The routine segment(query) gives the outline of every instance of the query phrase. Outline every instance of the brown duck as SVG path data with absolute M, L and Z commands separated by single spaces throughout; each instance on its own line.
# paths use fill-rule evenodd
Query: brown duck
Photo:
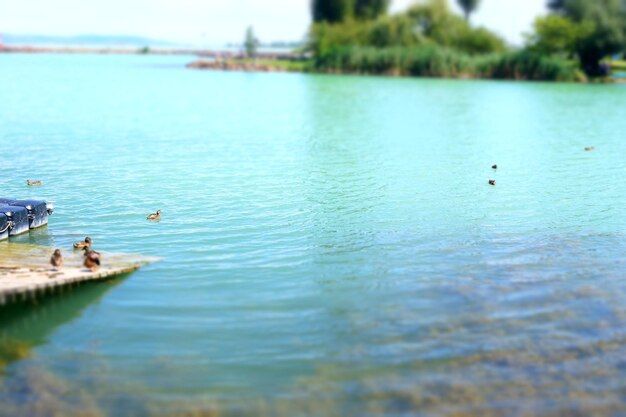
M 161 215 L 161 210 L 157 210 L 157 212 L 149 215 L 147 217 L 148 220 L 156 220 L 160 219 Z
M 488 184 L 494 186 L 496 185 L 496 181 L 494 180 L 489 180 Z
M 92 253 L 97 255 L 99 257 L 101 256 L 100 252 L 93 250 L 89 247 L 85 247 L 83 248 L 84 252 L 83 256 L 86 257 L 90 254 Z
M 42 181 L 38 180 L 34 181 L 28 180 L 26 182 L 28 187 L 29 186 L 40 186 L 44 183 Z
M 88 269 L 94 272 L 99 269 L 101 263 L 100 260 L 100 255 L 97 251 L 89 250 L 89 248 L 85 248 L 84 259 L 83 265 Z
M 52 255 L 50 259 L 50 264 L 54 267 L 52 268 L 58 269 L 62 268 L 64 264 L 63 256 L 60 250 L 56 249 Z
M 92 244 L 92 239 L 89 237 L 87 237 L 83 240 L 85 241 L 80 241 L 73 244 L 73 246 L 75 249 L 79 249 L 90 248 Z

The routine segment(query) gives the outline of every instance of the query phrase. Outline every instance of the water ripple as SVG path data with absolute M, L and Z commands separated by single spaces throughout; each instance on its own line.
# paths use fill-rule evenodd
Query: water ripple
M 14 80 L 0 89 L 1 190 L 5 196 L 53 200 L 57 209 L 47 228 L 15 240 L 69 249 L 72 242 L 91 235 L 98 249 L 160 256 L 164 260 L 116 282 L 83 287 L 0 322 L 0 341 L 19 353 L 23 342 L 32 350 L 8 366 L 0 388 L 1 414 L 26 415 L 101 411 L 105 414 L 174 415 L 182 411 L 247 415 L 524 415 L 619 415 L 624 412 L 626 316 L 623 255 L 626 251 L 626 204 L 624 118 L 616 110 L 626 99 L 614 86 L 559 85 L 311 76 L 288 74 L 204 73 L 183 70 L 181 57 L 13 56 L 0 58 L 0 78 Z M 144 219 L 158 208 L 164 212 L 159 223 Z M 26 188 L 25 179 L 44 179 L 43 187 Z M 0 343 L 0 364 L 6 355 Z

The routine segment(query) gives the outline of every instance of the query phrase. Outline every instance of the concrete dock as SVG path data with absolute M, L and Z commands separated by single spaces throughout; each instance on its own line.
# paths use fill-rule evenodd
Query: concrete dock
M 82 266 L 83 258 L 83 251 L 63 250 L 65 265 L 61 270 L 55 270 L 50 266 L 49 261 L 54 248 L 49 247 L 3 242 L 0 245 L 0 305 L 13 301 L 30 298 L 45 292 L 83 282 L 108 279 L 123 274 L 130 273 L 144 266 L 159 260 L 159 258 L 138 255 L 116 254 L 101 252 L 101 268 L 93 273 Z

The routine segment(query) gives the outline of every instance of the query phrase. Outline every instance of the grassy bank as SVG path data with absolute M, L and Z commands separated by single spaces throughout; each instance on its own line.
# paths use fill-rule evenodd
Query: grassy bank
M 210 61 L 200 60 L 189 64 L 188 68 L 216 70 L 260 72 L 302 72 L 424 77 L 524 80 L 540 81 L 584 81 L 585 77 L 574 62 L 524 51 L 495 53 L 475 56 L 444 48 L 434 47 L 404 48 L 400 47 L 384 48 L 360 47 L 336 48 L 321 56 L 308 60 L 246 59 L 236 58 Z
M 610 60 L 607 62 L 613 72 L 626 72 L 626 60 Z
M 278 71 L 293 72 L 305 72 L 310 70 L 311 65 L 311 61 L 299 60 L 292 60 L 270 59 L 245 59 L 238 61 L 248 65 L 259 65 L 264 66 L 271 67 Z
M 275 59 L 263 58 L 265 59 L 241 58 L 230 58 L 226 59 L 208 60 L 201 59 L 193 62 L 187 65 L 188 68 L 197 69 L 235 71 L 260 72 L 306 72 L 311 71 L 312 65 L 311 61 L 299 60 Z
M 357 47 L 335 48 L 315 58 L 314 69 L 323 72 L 332 72 L 349 73 L 454 78 L 474 78 L 551 81 L 576 81 L 584 78 L 576 64 L 559 58 L 542 55 L 526 51 L 516 51 L 495 53 L 480 55 L 472 55 L 449 48 L 431 46 L 410 48 L 400 47 L 381 48 L 367 47 Z
M 334 4 L 331 0 L 314 2 L 321 7 L 313 14 L 314 22 L 309 31 L 307 49 L 314 58 L 314 70 L 324 72 L 405 75 L 410 76 L 555 81 L 583 81 L 604 82 L 611 79 L 607 66 L 600 62 L 603 58 L 623 52 L 626 47 L 626 9 L 620 8 L 617 0 L 590 2 L 583 0 L 573 0 L 565 2 L 550 2 L 550 13 L 536 19 L 522 49 L 512 48 L 497 34 L 484 27 L 473 25 L 469 17 L 471 6 L 465 9 L 465 19 L 451 8 L 449 0 L 424 0 L 414 3 L 403 12 L 387 14 L 389 2 L 376 2 L 372 3 L 380 6 L 374 14 L 360 15 L 358 6 L 369 1 L 356 2 L 357 8 L 353 10 L 354 1 L 345 0 L 343 9 L 323 7 Z M 615 62 L 612 66 L 613 72 L 624 72 L 623 62 Z M 469 4 L 458 0 L 461 6 Z

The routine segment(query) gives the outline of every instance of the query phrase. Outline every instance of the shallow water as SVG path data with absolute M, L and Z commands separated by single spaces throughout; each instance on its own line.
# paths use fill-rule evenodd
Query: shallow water
M 626 240 L 626 117 L 626 86 L 490 82 L 189 71 L 183 68 L 189 57 L 18 55 L 0 55 L 0 196 L 53 199 L 57 209 L 47 228 L 14 240 L 69 249 L 72 242 L 91 235 L 99 250 L 160 256 L 165 259 L 119 280 L 79 288 L 29 304 L 0 309 L 0 415 L 175 415 L 379 415 L 620 415 L 626 413 L 626 284 L 624 280 Z M 164 210 L 161 222 L 147 222 L 144 217 L 157 209 Z M 25 187 L 28 178 L 44 180 L 43 187 Z

